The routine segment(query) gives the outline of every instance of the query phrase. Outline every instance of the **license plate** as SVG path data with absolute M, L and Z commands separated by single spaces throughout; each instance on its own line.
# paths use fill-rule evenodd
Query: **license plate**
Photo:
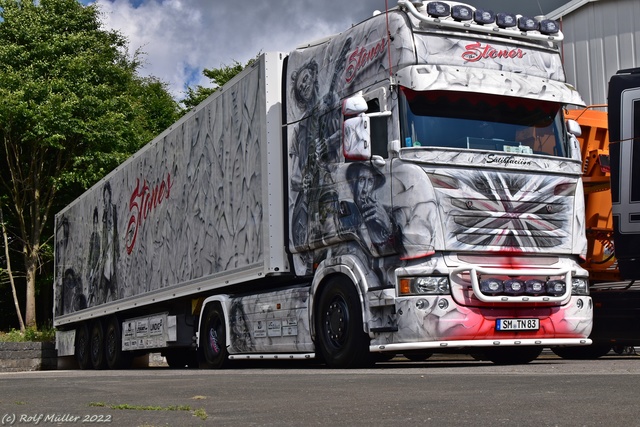
M 539 319 L 535 318 L 531 318 L 529 319 L 496 319 L 496 330 L 501 331 L 509 331 L 532 330 L 539 330 Z

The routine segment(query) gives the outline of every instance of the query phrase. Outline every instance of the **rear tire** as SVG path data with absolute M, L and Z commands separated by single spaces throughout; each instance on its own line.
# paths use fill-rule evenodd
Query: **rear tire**
M 82 370 L 86 370 L 91 368 L 91 360 L 90 355 L 91 351 L 90 346 L 90 334 L 88 326 L 86 322 L 82 322 L 76 329 L 75 342 L 75 357 L 79 367 Z
M 221 369 L 229 366 L 228 352 L 226 345 L 226 327 L 222 307 L 216 303 L 207 308 L 202 322 L 200 338 L 201 367 Z
M 572 360 L 592 360 L 597 359 L 607 354 L 611 350 L 611 346 L 607 344 L 595 344 L 588 346 L 558 347 L 551 348 L 552 352 L 563 359 Z
M 93 368 L 98 370 L 106 368 L 104 329 L 101 320 L 95 320 L 92 324 L 91 330 L 90 349 L 91 364 Z
M 369 350 L 369 344 L 370 340 L 363 330 L 363 318 L 361 304 L 356 290 L 351 281 L 344 277 L 331 279 L 321 291 L 316 308 L 315 322 L 316 346 L 327 365 L 332 368 L 350 368 L 370 366 L 374 362 Z
M 526 364 L 536 359 L 541 353 L 543 348 L 536 346 L 527 346 L 525 347 L 510 347 L 490 348 L 485 352 L 486 358 L 495 364 L 502 365 L 513 365 Z
M 109 369 L 126 369 L 131 366 L 132 358 L 130 352 L 122 351 L 122 344 L 121 325 L 116 316 L 111 316 L 108 321 L 105 334 L 105 349 L 106 363 Z

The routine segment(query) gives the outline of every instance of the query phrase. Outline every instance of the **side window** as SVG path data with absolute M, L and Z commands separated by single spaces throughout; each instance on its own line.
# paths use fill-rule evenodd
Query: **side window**
M 388 137 L 387 130 L 388 117 L 371 117 L 371 133 L 372 155 L 377 155 L 388 159 Z M 367 102 L 368 109 L 366 113 L 375 113 L 381 111 L 379 99 L 375 98 Z

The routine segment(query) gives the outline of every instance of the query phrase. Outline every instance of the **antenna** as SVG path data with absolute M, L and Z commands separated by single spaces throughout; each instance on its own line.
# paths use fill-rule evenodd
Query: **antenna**
M 539 8 L 540 10 L 540 15 L 544 15 L 544 13 L 540 3 L 540 0 L 536 0 Z

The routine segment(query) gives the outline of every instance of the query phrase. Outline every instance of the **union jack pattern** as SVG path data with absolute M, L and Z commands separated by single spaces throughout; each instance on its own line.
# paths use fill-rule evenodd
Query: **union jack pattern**
M 538 176 L 529 174 L 525 175 L 513 172 L 475 171 L 456 171 L 455 179 L 452 175 L 450 181 L 457 182 L 456 188 L 444 188 L 438 185 L 434 185 L 440 204 L 440 209 L 444 219 L 449 222 L 446 243 L 448 250 L 530 251 L 538 252 L 552 249 L 556 252 L 570 252 L 572 247 L 571 224 L 577 180 L 563 177 Z

